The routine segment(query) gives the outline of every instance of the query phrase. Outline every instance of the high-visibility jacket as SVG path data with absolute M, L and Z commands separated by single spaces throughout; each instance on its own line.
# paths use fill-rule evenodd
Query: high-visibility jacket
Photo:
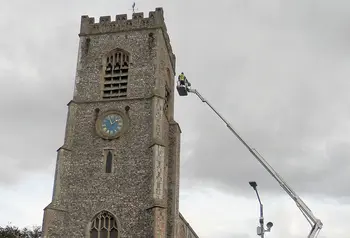
M 180 82 L 181 81 L 185 80 L 185 75 L 184 74 L 180 74 L 179 77 Z

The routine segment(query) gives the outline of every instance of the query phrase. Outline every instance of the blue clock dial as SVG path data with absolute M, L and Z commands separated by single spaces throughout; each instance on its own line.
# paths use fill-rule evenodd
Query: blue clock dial
M 105 116 L 102 121 L 102 129 L 103 133 L 109 136 L 114 136 L 122 129 L 123 125 L 123 120 L 121 116 L 117 114 L 110 114 L 106 116 Z

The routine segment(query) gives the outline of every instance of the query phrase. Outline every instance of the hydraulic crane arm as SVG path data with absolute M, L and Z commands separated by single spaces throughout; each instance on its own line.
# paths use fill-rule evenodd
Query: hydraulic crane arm
M 296 204 L 310 224 L 312 228 L 307 238 L 316 238 L 321 230 L 323 225 L 321 221 L 314 216 L 312 212 L 296 193 L 292 189 L 282 178 L 270 165 L 256 150 L 248 145 L 242 138 L 232 127 L 214 107 L 205 99 L 201 95 L 196 89 L 191 89 L 186 87 L 187 92 L 193 93 L 195 94 L 215 112 L 226 125 L 229 129 L 244 145 L 250 152 L 261 164 L 277 181 L 287 194 L 294 200 Z

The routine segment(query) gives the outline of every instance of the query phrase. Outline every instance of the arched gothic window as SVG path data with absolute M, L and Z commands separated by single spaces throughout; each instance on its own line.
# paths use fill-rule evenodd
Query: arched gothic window
M 118 226 L 116 218 L 110 213 L 106 211 L 102 211 L 94 217 L 90 229 L 90 238 L 118 238 L 119 230 L 118 231 Z
M 103 87 L 103 99 L 120 98 L 127 97 L 128 72 L 129 74 L 129 53 L 120 49 L 116 49 L 108 54 L 105 58 L 104 78 Z

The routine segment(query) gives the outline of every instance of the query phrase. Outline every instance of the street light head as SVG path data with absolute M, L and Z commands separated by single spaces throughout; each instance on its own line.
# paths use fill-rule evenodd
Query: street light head
M 250 181 L 249 183 L 252 188 L 253 186 L 254 191 L 256 189 L 257 185 L 258 184 L 254 181 Z
M 273 226 L 273 223 L 272 222 L 268 222 L 266 225 L 267 227 L 267 231 L 270 231 Z

